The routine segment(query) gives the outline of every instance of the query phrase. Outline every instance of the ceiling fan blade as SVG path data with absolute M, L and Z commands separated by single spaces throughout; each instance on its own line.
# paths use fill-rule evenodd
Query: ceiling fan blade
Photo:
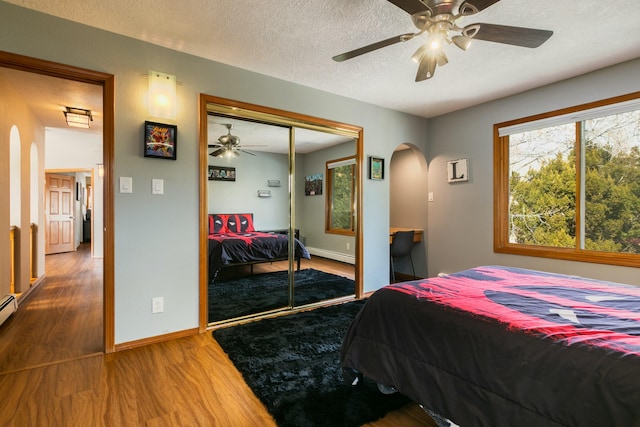
M 214 151 L 208 154 L 211 156 L 216 157 L 217 157 L 224 153 L 226 150 L 224 148 L 220 148 L 220 149 Z
M 247 154 L 251 155 L 256 156 L 256 154 L 245 150 L 243 149 L 238 148 L 237 151 L 240 151 Z
M 416 35 L 413 33 L 407 33 L 365 46 L 354 50 L 337 55 L 332 58 L 334 61 L 341 62 L 381 48 L 395 44 L 400 42 L 404 42 L 412 39 Z
M 469 25 L 462 30 L 463 35 L 477 40 L 481 40 L 518 46 L 532 48 L 538 47 L 550 38 L 554 31 L 501 25 L 482 23 Z
M 474 14 L 479 12 L 487 8 L 501 0 L 469 0 L 462 3 L 459 9 L 459 13 L 466 16 Z
M 389 2 L 402 9 L 411 15 L 428 10 L 424 3 L 418 0 L 388 0 Z

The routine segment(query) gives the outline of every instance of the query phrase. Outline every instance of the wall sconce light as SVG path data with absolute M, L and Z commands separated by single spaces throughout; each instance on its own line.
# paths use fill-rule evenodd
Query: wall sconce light
M 66 122 L 69 127 L 90 128 L 90 121 L 93 121 L 91 110 L 81 109 L 82 108 L 65 107 L 66 111 L 63 112 L 65 116 Z
M 149 114 L 154 117 L 168 119 L 176 119 L 176 105 L 177 101 L 176 88 L 176 76 L 171 75 L 154 71 L 149 71 L 149 97 L 148 104 Z
M 102 163 L 99 163 L 98 165 L 97 163 L 98 175 L 101 178 L 105 177 L 104 176 L 104 165 Z

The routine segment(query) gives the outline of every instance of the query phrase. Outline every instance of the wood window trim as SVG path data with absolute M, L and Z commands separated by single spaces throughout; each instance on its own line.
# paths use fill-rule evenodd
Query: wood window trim
M 331 220 L 332 204 L 331 199 L 332 179 L 331 168 L 328 166 L 332 163 L 345 161 L 353 159 L 355 163 L 352 165 L 352 171 L 354 178 L 356 175 L 356 170 L 355 165 L 356 156 L 349 156 L 330 160 L 326 162 L 325 173 L 326 178 L 325 219 L 325 233 L 330 234 L 334 234 L 348 236 L 356 236 L 355 223 L 355 212 L 354 205 L 356 198 L 356 188 L 355 183 L 352 183 L 351 202 L 351 230 L 331 228 Z
M 510 243 L 508 238 L 509 230 L 509 136 L 500 136 L 499 129 L 519 124 L 577 112 L 640 98 L 640 92 L 634 92 L 629 94 L 527 117 L 495 124 L 493 132 L 494 142 L 493 146 L 494 152 L 493 166 L 494 182 L 494 237 L 494 252 L 507 254 L 540 257 L 554 259 L 632 267 L 640 267 L 640 255 L 595 251 L 583 249 L 579 249 L 579 237 L 576 238 L 576 246 L 572 248 L 561 248 Z M 576 168 L 576 191 L 580 191 L 580 167 Z M 576 220 L 580 221 L 579 215 L 580 201 L 576 199 Z M 579 151 L 576 151 L 576 160 L 578 167 L 580 161 Z

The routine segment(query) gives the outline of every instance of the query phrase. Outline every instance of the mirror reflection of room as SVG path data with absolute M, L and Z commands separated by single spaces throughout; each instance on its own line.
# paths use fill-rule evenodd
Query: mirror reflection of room
M 325 197 L 322 180 L 326 159 L 355 153 L 356 143 L 350 138 L 312 130 L 296 128 L 210 113 L 208 117 L 208 165 L 207 169 L 208 197 L 208 320 L 210 324 L 243 318 L 342 297 L 354 295 L 355 236 L 337 238 L 325 233 Z M 309 176 L 319 177 L 319 190 L 312 195 L 305 195 L 305 179 Z M 295 154 L 290 164 L 290 134 L 295 138 Z M 293 217 L 293 240 L 289 240 L 290 224 Z M 291 175 L 294 185 L 288 185 Z

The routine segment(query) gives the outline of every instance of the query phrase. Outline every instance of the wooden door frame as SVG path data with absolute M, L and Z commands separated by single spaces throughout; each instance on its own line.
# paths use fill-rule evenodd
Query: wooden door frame
M 103 280 L 103 323 L 104 353 L 111 353 L 115 351 L 114 269 L 114 207 L 113 200 L 114 196 L 113 175 L 114 150 L 115 76 L 110 74 L 6 52 L 0 50 L 0 67 L 8 68 L 101 86 L 103 90 L 103 142 L 104 186 L 103 205 L 104 227 L 104 245 L 103 249 L 104 257 Z

